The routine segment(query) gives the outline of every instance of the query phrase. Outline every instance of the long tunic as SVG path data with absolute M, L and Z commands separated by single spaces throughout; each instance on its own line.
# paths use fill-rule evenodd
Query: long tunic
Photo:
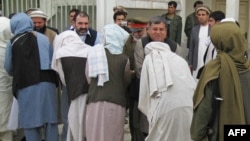
M 8 131 L 7 130 L 7 124 L 11 108 L 13 96 L 12 93 L 12 77 L 9 75 L 7 73 L 3 66 L 4 62 L 5 54 L 5 50 L 7 43 L 11 36 L 10 37 L 11 33 L 9 23 L 9 19 L 8 19 L 4 17 L 0 17 L 0 25 L 1 23 L 0 30 L 0 71 L 0 132 Z M 5 30 L 5 36 L 4 34 L 3 30 L 4 32 Z M 9 35 L 9 36 L 6 35 L 10 34 Z
M 154 51 L 147 55 L 144 61 L 141 75 L 140 88 L 139 104 L 139 108 L 147 117 L 149 124 L 149 133 L 145 141 L 185 141 L 191 141 L 189 130 L 191 124 L 192 116 L 192 98 L 193 94 L 196 84 L 190 73 L 190 71 L 186 62 L 184 59 L 167 49 L 168 45 L 164 43 L 156 42 L 157 43 L 152 42 L 147 45 L 145 50 L 150 47 Z
M 34 84 L 21 89 L 18 89 L 17 93 L 17 97 L 19 109 L 19 128 L 30 128 L 39 127 L 46 123 L 57 123 L 57 103 L 56 88 L 56 84 L 49 82 L 39 82 L 41 83 Z M 50 64 L 53 52 L 48 39 L 46 36 L 36 32 L 39 53 L 40 61 L 40 70 L 51 70 Z M 15 35 L 26 32 L 29 32 L 33 30 L 33 23 L 31 19 L 24 13 L 16 14 L 11 20 L 11 27 L 12 31 Z M 4 66 L 8 73 L 12 74 L 13 70 L 12 58 L 13 58 L 12 53 L 12 47 L 9 41 L 6 50 L 5 62 Z
M 191 136 L 194 141 L 202 141 L 209 140 L 213 141 L 217 140 L 220 141 L 224 140 L 224 125 L 237 124 L 249 124 L 249 93 L 250 89 L 249 85 L 250 79 L 250 64 L 249 60 L 246 55 L 247 49 L 245 42 L 244 36 L 242 36 L 241 32 L 237 25 L 233 22 L 227 22 L 223 23 L 220 23 L 213 27 L 210 33 L 212 42 L 215 46 L 218 51 L 216 58 L 208 62 L 205 66 L 201 74 L 197 87 L 193 97 L 194 107 L 194 113 L 192 122 L 191 127 Z
M 209 141 L 218 141 L 218 124 L 219 124 L 218 119 L 218 115 L 217 111 L 216 114 L 212 114 L 213 108 L 213 92 L 215 88 L 215 81 L 210 81 L 205 88 L 205 94 L 203 99 L 201 102 L 199 107 L 194 112 L 193 121 L 193 125 L 191 129 L 191 133 L 195 135 L 193 139 L 196 141 L 205 141 L 208 137 Z M 245 114 L 246 124 L 250 124 L 250 103 L 249 105 L 250 95 L 249 93 L 250 89 L 250 85 L 241 85 L 241 87 L 243 95 L 243 100 L 244 110 Z M 250 71 L 248 71 L 248 72 L 240 74 L 240 78 L 241 84 L 249 84 L 250 82 Z M 208 124 L 213 117 L 213 121 L 212 125 L 209 125 L 210 130 L 214 132 L 213 133 L 207 136 Z
M 124 127 L 125 108 L 126 102 L 125 89 L 130 79 L 129 74 L 129 63 L 126 61 L 128 60 L 126 56 L 121 54 L 119 55 L 112 55 L 107 49 L 106 52 L 109 68 L 109 81 L 104 83 L 104 86 L 97 86 L 97 78 L 92 78 L 89 90 L 88 97 L 88 102 L 86 114 L 86 134 L 87 140 L 92 141 L 123 141 L 124 131 L 123 127 Z
M 200 27 L 199 38 L 199 43 L 198 54 L 198 58 L 197 67 L 194 71 L 193 69 L 193 76 L 196 80 L 197 77 L 197 74 L 199 70 L 204 64 L 203 58 L 206 50 L 207 48 L 206 44 L 205 44 L 207 40 L 208 30 L 208 25 L 204 26 L 202 26 Z

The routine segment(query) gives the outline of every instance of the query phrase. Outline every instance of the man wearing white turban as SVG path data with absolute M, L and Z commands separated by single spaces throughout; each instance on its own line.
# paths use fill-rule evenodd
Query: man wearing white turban
M 88 57 L 89 70 L 90 84 L 88 95 L 88 102 L 86 114 L 86 136 L 88 141 L 124 141 L 124 123 L 126 100 L 126 88 L 130 80 L 130 76 L 129 61 L 126 55 L 122 54 L 123 47 L 129 35 L 123 28 L 116 24 L 109 24 L 104 27 L 104 46 L 96 46 L 90 49 L 89 55 L 94 57 Z M 106 61 L 102 62 L 103 59 L 99 59 L 99 55 L 102 58 L 106 58 L 107 62 Z M 105 62 L 108 66 L 106 68 Z
M 56 90 L 56 73 L 52 70 L 50 65 L 53 52 L 52 47 L 50 46 L 48 38 L 44 35 L 40 33 L 33 31 L 33 23 L 30 17 L 29 17 L 24 13 L 17 13 L 11 18 L 10 22 L 11 30 L 14 36 L 8 44 L 7 44 L 5 56 L 4 67 L 9 74 L 13 76 L 12 88 L 18 102 L 18 128 L 24 129 L 24 133 L 27 141 L 41 141 L 42 139 L 41 129 L 44 129 L 45 133 L 45 140 L 50 141 L 58 141 L 58 128 Z
M 145 52 L 146 56 L 142 67 L 140 84 L 139 103 L 138 107 L 147 117 L 149 124 L 149 130 L 148 135 L 145 140 L 146 141 L 191 141 L 190 130 L 191 123 L 193 112 L 193 104 L 192 99 L 196 84 L 195 80 L 193 79 L 188 66 L 187 62 L 181 57 L 171 51 L 169 45 L 165 43 L 159 42 L 152 42 L 147 44 L 145 48 Z

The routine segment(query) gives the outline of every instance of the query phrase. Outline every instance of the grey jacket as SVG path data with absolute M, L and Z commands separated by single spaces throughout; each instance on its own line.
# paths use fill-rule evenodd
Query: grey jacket
M 167 36 L 171 39 L 173 40 L 180 45 L 181 45 L 181 41 L 182 29 L 182 19 L 179 15 L 175 15 L 172 19 L 168 19 L 167 16 L 168 13 L 164 14 L 161 16 L 163 17 L 167 20 L 171 20 L 170 24 L 168 28 L 171 28 L 167 30 L 169 30 L 169 32 Z
M 200 25 L 195 25 L 197 26 L 194 26 L 191 32 L 189 45 L 190 49 L 189 47 L 188 60 L 188 64 L 193 67 L 191 68 L 194 70 L 196 70 L 198 61 L 198 55 L 199 41 L 199 37 Z M 209 37 L 210 31 L 210 26 L 209 28 L 208 35 Z

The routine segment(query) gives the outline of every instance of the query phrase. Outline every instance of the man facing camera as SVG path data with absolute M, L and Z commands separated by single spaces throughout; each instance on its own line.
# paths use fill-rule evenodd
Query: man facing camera
M 146 33 L 146 28 L 148 21 L 148 19 L 141 17 L 136 17 L 127 20 L 128 22 L 128 26 L 131 32 L 131 33 L 123 49 L 123 54 L 127 55 L 130 61 L 130 71 L 132 76 L 130 85 L 129 86 L 127 90 L 128 94 L 128 100 L 129 118 L 129 124 L 131 136 L 132 140 L 136 141 L 140 141 L 144 140 L 143 131 L 142 133 L 141 126 L 141 122 L 143 125 L 143 123 L 140 117 L 143 116 L 141 112 L 138 109 L 139 88 L 140 87 L 135 85 L 137 80 L 135 74 L 135 69 L 134 50 L 136 46 L 137 41 L 141 39 Z

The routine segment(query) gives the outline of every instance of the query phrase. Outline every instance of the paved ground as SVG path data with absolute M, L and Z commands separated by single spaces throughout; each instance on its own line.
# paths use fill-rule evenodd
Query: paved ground
M 129 123 L 125 124 L 124 129 L 124 134 L 125 132 L 124 137 L 124 141 L 131 141 L 131 137 L 129 128 L 129 124 L 127 124 Z

